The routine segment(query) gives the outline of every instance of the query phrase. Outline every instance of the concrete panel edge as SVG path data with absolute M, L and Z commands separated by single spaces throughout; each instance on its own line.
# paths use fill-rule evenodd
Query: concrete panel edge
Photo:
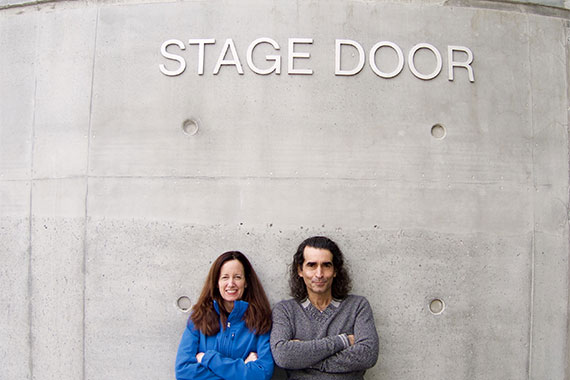
M 440 3 L 445 6 L 455 6 L 481 8 L 536 14 L 553 17 L 570 18 L 570 1 L 566 0 L 556 0 L 552 1 L 542 0 L 535 1 L 515 0 L 447 0 Z M 81 5 L 112 4 L 138 3 L 159 2 L 162 1 L 125 1 L 103 0 L 88 1 L 46 0 L 21 1 L 15 0 L 0 0 L 0 10 L 23 7 L 36 6 L 53 3 L 64 3 L 69 4 L 80 3 Z M 423 3 L 421 0 L 417 2 Z
M 499 1 L 489 0 L 448 0 L 443 3 L 447 6 L 469 7 L 505 11 L 535 14 L 549 17 L 570 18 L 570 4 L 566 3 L 559 6 L 555 6 L 550 4 L 538 2 Z
M 570 334 L 569 336 L 570 328 L 570 292 L 569 295 L 567 319 L 566 342 L 566 359 L 565 378 L 566 380 L 570 379 Z M 567 101 L 568 119 L 567 129 L 570 130 L 570 85 L 570 74 L 567 69 L 566 73 L 567 93 Z M 570 22 L 566 22 L 566 62 L 567 68 L 570 61 Z M 570 185 L 568 188 L 568 203 L 567 218 L 568 222 L 565 227 L 570 231 Z M 568 152 L 568 161 L 570 164 L 570 139 L 568 142 L 569 147 Z M 568 257 L 570 260 L 570 248 L 569 246 Z M 570 272 L 568 272 L 569 284 L 570 282 Z M 569 169 L 569 178 L 570 176 L 570 167 Z

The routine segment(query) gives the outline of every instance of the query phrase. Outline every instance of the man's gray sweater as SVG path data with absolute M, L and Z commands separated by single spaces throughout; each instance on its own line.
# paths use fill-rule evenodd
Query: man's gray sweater
M 346 299 L 339 301 L 334 299 L 322 313 L 307 300 L 301 303 L 293 299 L 279 302 L 273 309 L 273 325 L 271 335 L 271 350 L 276 364 L 286 370 L 289 379 L 363 379 L 364 372 L 376 363 L 378 355 L 378 337 L 371 308 L 367 300 L 362 296 L 349 295 Z M 355 343 L 351 347 L 347 335 L 354 335 Z

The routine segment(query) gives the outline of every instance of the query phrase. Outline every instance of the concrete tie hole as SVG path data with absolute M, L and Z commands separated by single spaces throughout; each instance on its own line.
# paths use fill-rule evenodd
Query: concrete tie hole
M 445 304 L 443 300 L 439 299 L 436 298 L 431 301 L 429 305 L 429 309 L 432 314 L 437 315 L 442 314 L 445 308 Z
M 446 129 L 443 125 L 439 124 L 436 124 L 432 126 L 431 131 L 431 135 L 435 138 L 439 140 L 441 140 L 445 138 L 446 136 Z
M 186 296 L 183 296 L 179 297 L 176 303 L 178 308 L 183 312 L 189 312 L 192 305 L 191 302 L 190 298 Z
M 199 125 L 197 121 L 193 119 L 188 119 L 183 122 L 182 127 L 183 131 L 186 135 L 193 136 L 197 134 L 199 129 Z

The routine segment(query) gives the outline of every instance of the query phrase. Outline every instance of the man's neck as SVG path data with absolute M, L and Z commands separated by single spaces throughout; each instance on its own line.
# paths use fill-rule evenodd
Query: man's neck
M 324 311 L 332 301 L 332 294 L 309 294 L 308 296 L 309 300 L 314 307 L 321 311 Z

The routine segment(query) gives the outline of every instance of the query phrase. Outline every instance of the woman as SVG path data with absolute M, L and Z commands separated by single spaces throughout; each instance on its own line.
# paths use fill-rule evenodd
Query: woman
M 199 299 L 193 307 L 179 346 L 176 361 L 176 376 L 177 380 L 204 379 L 214 379 L 239 380 L 243 379 L 268 380 L 272 376 L 274 364 L 270 349 L 269 338 L 271 326 L 271 309 L 265 292 L 255 272 L 247 258 L 239 251 L 230 251 L 219 256 L 211 267 Z

